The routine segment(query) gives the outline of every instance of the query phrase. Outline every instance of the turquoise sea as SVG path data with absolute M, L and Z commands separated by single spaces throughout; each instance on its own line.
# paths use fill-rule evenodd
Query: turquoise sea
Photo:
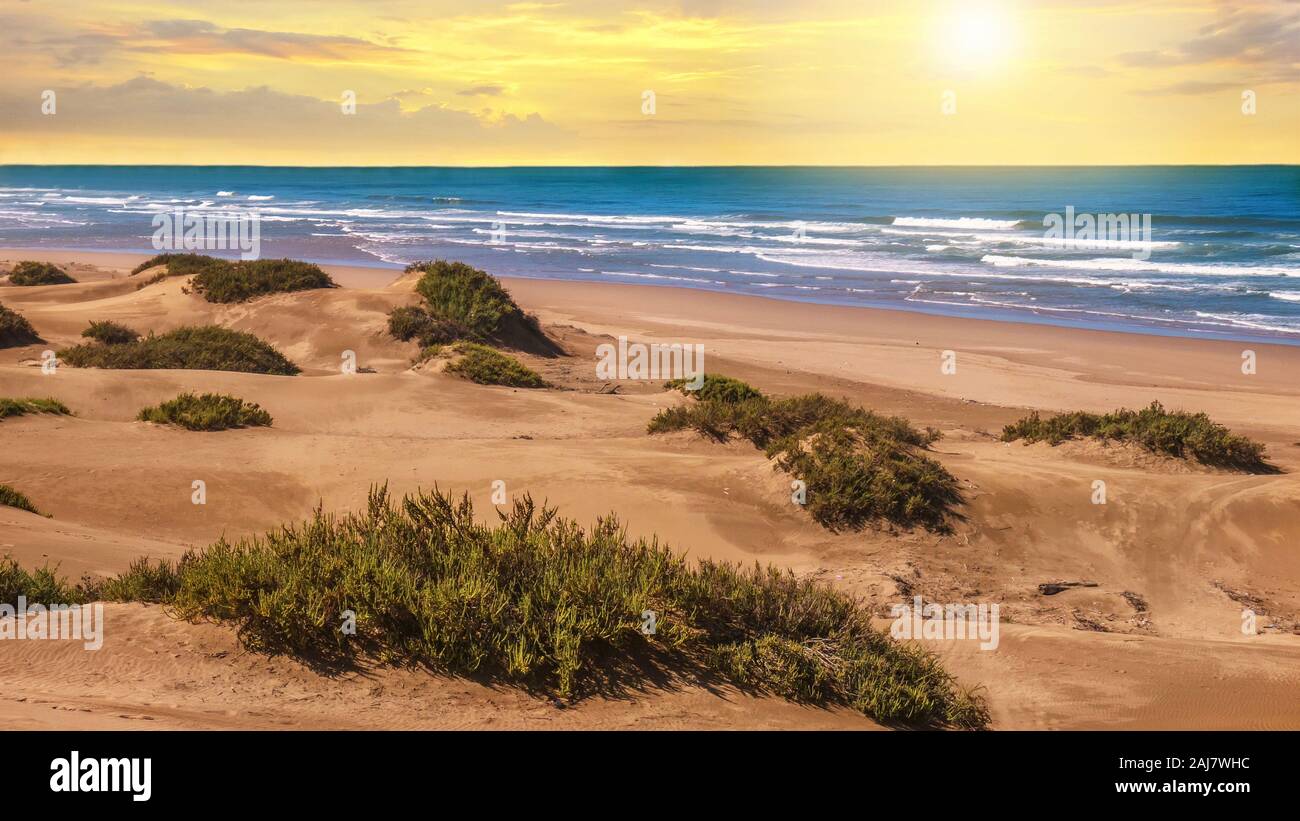
M 256 212 L 261 218 L 262 255 L 389 267 L 427 258 L 463 259 L 499 275 L 636 283 L 761 295 L 773 298 L 1184 335 L 1300 341 L 1300 166 L 1205 167 L 659 168 L 331 168 L 144 166 L 0 166 L 0 246 L 151 252 L 152 217 L 172 210 Z M 1063 248 L 1046 237 L 1045 217 L 1078 214 L 1129 214 L 1150 219 L 1149 255 L 1122 241 Z

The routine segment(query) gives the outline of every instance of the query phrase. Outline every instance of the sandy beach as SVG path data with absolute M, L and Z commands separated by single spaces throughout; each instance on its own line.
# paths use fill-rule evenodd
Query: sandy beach
M 490 515 L 492 482 L 502 480 L 511 496 L 529 493 L 583 523 L 615 511 L 634 536 L 654 534 L 689 556 L 785 566 L 863 597 L 884 618 L 891 604 L 918 595 L 940 602 L 993 601 L 1002 606 L 1001 643 L 990 652 L 969 641 L 930 642 L 963 685 L 983 687 L 996 728 L 1300 728 L 1300 347 L 1087 330 L 804 303 L 640 285 L 502 279 L 513 295 L 569 353 L 556 359 L 520 356 L 559 388 L 535 391 L 483 386 L 410 365 L 416 344 L 396 342 L 385 330 L 388 310 L 417 302 L 412 279 L 395 270 L 323 266 L 342 288 L 276 295 L 230 306 L 205 302 L 176 277 L 143 287 L 129 273 L 143 255 L 0 249 L 0 271 L 25 258 L 63 264 L 78 284 L 0 288 L 0 302 L 28 317 L 46 343 L 0 350 L 0 397 L 54 396 L 73 409 L 73 417 L 31 415 L 0 421 L 0 482 L 20 487 L 50 518 L 0 506 L 0 551 L 29 567 L 56 563 L 65 576 L 118 573 L 139 555 L 173 558 L 221 538 L 236 539 L 308 517 L 317 505 L 334 512 L 359 508 L 372 485 L 387 482 L 395 494 L 433 487 L 467 493 Z M 0 726 L 8 728 L 502 727 L 589 728 L 875 728 L 861 715 L 694 685 L 649 689 L 624 699 L 591 698 L 564 709 L 520 692 L 398 668 L 327 677 L 290 660 L 247 653 L 227 626 L 176 622 L 155 605 L 109 604 L 104 648 L 89 654 L 72 642 L 0 642 Z M 596 346 L 616 339 L 703 344 L 706 371 L 736 376 L 774 395 L 821 391 L 944 432 L 933 453 L 960 481 L 966 500 L 952 534 L 884 529 L 830 533 L 789 502 L 789 480 L 748 442 L 710 443 L 693 434 L 646 435 L 648 419 L 683 398 L 646 383 L 605 384 L 594 373 Z M 1003 443 L 998 431 L 1032 409 L 1106 411 L 1152 403 L 1199 412 L 1266 444 L 1276 475 L 1231 474 L 1118 446 Z M 201 371 L 60 369 L 42 375 L 41 352 L 72 346 L 91 320 L 117 320 L 143 332 L 210 323 L 257 334 L 304 368 L 298 377 Z M 187 390 L 225 392 L 262 405 L 276 420 L 270 428 L 199 434 L 135 421 L 137 411 Z M 1063 580 L 1096 583 L 1045 596 L 1038 585 Z M 1242 608 L 1261 614 L 1260 634 L 1242 634 Z M 206 481 L 207 505 L 191 504 L 191 482 Z M 342 352 L 354 351 L 361 373 L 340 373 Z M 1091 501 L 1096 480 L 1106 482 L 1107 504 Z M 1256 373 L 1241 371 L 1245 350 L 1255 352 Z M 955 353 L 956 373 L 941 371 L 943 352 Z

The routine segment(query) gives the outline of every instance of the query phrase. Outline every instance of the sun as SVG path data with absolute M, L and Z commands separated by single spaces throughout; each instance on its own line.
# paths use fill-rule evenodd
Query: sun
M 999 66 L 1007 61 L 1014 49 L 1016 36 L 1015 20 L 1009 9 L 1002 3 L 967 1 L 953 5 L 939 20 L 938 46 L 943 58 L 955 67 L 965 69 L 981 69 Z

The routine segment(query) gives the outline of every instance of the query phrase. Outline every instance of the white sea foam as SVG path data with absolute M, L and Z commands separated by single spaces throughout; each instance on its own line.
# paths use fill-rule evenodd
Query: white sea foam
M 951 238 L 963 245 L 1004 244 L 1082 250 L 1137 250 L 1147 248 L 1176 248 L 1184 244 L 1177 241 L 1158 241 L 1097 239 L 1087 240 L 1077 239 L 1065 240 L 1038 235 L 982 233 L 971 231 L 920 231 L 885 228 L 881 231 L 887 235 L 910 237 L 927 240 L 937 237 Z
M 707 284 L 726 285 L 727 283 L 722 281 L 648 273 L 636 272 L 602 271 L 602 275 L 622 277 L 675 281 L 691 282 Z
M 98 205 L 116 205 L 120 206 L 140 199 L 139 195 L 131 195 L 126 197 L 92 197 L 70 196 L 65 197 L 63 201 L 72 203 Z
M 498 211 L 498 216 L 543 219 L 581 220 L 589 222 L 609 223 L 646 224 L 685 222 L 688 218 L 673 216 L 637 216 L 615 215 L 591 215 L 566 213 Z
M 712 273 L 721 273 L 723 269 L 703 267 L 699 267 L 679 265 L 675 265 L 657 264 L 651 263 L 650 267 L 665 269 L 669 269 L 688 270 L 697 272 Z
M 1196 311 L 1195 315 L 1202 319 L 1212 319 L 1236 327 L 1243 327 L 1258 330 L 1274 331 L 1286 333 L 1295 333 L 1300 330 L 1300 326 L 1284 324 L 1278 324 L 1277 318 L 1265 315 L 1255 314 L 1220 314 L 1208 312 Z
M 1277 276 L 1300 277 L 1300 268 L 1285 268 L 1274 266 L 1243 266 L 1161 262 L 1134 259 L 1129 257 L 1083 259 L 1050 259 L 992 255 L 984 255 L 980 261 L 998 267 L 1014 267 L 1037 266 L 1084 270 L 1129 272 L 1136 271 L 1201 276 Z
M 902 227 L 941 228 L 967 228 L 987 230 L 1012 230 L 1019 224 L 1019 220 L 1000 220 L 970 217 L 950 218 L 902 217 L 894 217 L 892 224 Z

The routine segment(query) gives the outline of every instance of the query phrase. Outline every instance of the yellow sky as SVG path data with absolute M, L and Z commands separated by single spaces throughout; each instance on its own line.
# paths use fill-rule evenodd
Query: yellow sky
M 579 2 L 232 0 L 221 4 L 72 0 L 58 4 L 14 1 L 0 9 L 0 163 L 131 163 L 380 165 L 629 164 L 1067 164 L 1300 162 L 1300 5 L 1283 1 L 1231 4 L 1199 0 L 1112 3 L 1101 0 L 882 0 Z M 344 113 L 344 94 L 355 93 L 355 113 Z M 46 91 L 53 92 L 54 114 L 41 111 Z M 1255 114 L 1243 113 L 1243 94 L 1253 94 Z

